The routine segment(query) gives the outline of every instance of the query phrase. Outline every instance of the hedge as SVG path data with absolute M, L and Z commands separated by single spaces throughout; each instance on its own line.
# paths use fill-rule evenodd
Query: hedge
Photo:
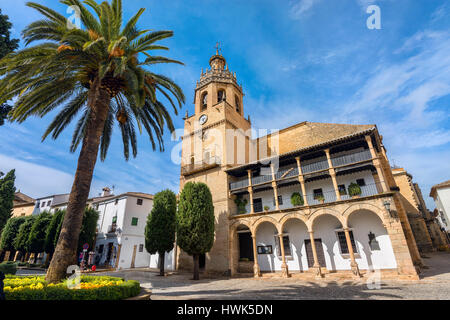
M 0 263 L 0 271 L 4 273 L 6 275 L 15 275 L 17 271 L 17 263 L 10 261 L 6 262 Z
M 45 276 L 30 277 L 6 276 L 4 287 L 6 300 L 117 300 L 124 299 L 138 295 L 140 291 L 140 286 L 139 282 L 132 280 L 125 281 L 121 278 L 100 276 L 81 276 L 81 288 L 77 289 L 70 289 L 67 285 L 67 280 L 57 284 L 48 284 L 45 280 Z

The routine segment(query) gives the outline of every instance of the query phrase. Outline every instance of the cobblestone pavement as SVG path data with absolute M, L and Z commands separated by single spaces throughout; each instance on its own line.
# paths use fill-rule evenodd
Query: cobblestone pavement
M 292 299 L 430 299 L 435 300 L 450 299 L 450 253 L 433 253 L 428 255 L 423 260 L 428 267 L 421 275 L 421 281 L 382 281 L 379 289 L 369 289 L 365 281 L 332 281 L 324 279 L 317 281 L 308 281 L 295 279 L 271 278 L 260 279 L 248 278 L 226 278 L 202 279 L 198 281 L 193 281 L 190 274 L 172 274 L 165 277 L 160 277 L 157 272 L 145 270 L 129 270 L 106 273 L 126 278 L 138 280 L 143 287 L 152 288 L 152 300 L 171 299 L 229 299 L 233 300 L 242 299 L 258 300 L 263 299 L 279 299 L 283 300 Z

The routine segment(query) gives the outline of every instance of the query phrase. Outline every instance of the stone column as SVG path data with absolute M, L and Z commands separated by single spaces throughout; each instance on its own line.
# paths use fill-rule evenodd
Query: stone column
M 300 157 L 296 157 L 297 165 L 299 174 L 298 179 L 300 183 L 301 187 L 304 204 L 306 206 L 308 206 L 308 202 L 306 192 L 304 177 L 302 171 L 301 166 Z
M 333 166 L 330 155 L 329 149 L 325 149 L 324 151 L 325 151 L 327 157 L 329 168 L 329 173 L 331 177 L 332 181 L 336 196 L 337 201 L 340 201 L 341 199 L 340 193 L 338 189 L 338 185 L 337 183 L 335 170 L 333 167 Z
M 361 276 L 360 274 L 358 265 L 356 261 L 352 244 L 349 230 L 348 228 L 344 228 L 345 235 L 348 249 L 349 251 L 351 262 L 351 268 L 352 272 L 355 276 L 359 277 Z
M 272 164 L 271 164 L 270 168 L 271 166 L 272 180 L 272 188 L 273 186 L 275 200 L 276 210 L 280 210 L 279 209 L 278 192 L 277 187 L 275 176 L 274 168 Z
M 252 180 L 252 175 L 251 170 L 247 170 L 248 174 L 248 180 L 249 185 L 248 188 L 250 204 L 250 213 L 254 213 L 253 198 Z
M 313 267 L 311 268 L 314 273 L 316 276 L 317 277 L 323 277 L 321 270 L 320 264 L 318 260 L 317 252 L 315 242 L 314 236 L 314 232 L 309 230 L 311 245 L 313 253 L 314 263 Z
M 282 273 L 283 277 L 287 277 L 291 276 L 289 274 L 288 267 L 286 262 L 284 245 L 283 234 L 279 234 L 278 236 L 279 236 L 280 247 L 282 256 L 282 267 L 281 265 Z
M 261 275 L 260 268 L 259 268 L 257 251 L 256 242 L 256 234 L 255 236 L 252 232 L 253 251 L 254 257 L 254 277 L 260 277 Z
M 380 182 L 383 192 L 388 192 L 383 171 L 379 160 L 373 145 L 372 140 L 370 136 L 365 136 L 366 141 L 368 145 L 372 158 L 373 165 L 375 166 Z

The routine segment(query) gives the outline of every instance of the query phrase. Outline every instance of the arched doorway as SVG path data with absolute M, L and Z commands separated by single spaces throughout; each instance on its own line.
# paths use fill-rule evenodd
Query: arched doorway
M 300 272 L 308 270 L 308 262 L 306 249 L 305 240 L 309 241 L 309 235 L 308 230 L 306 224 L 302 220 L 295 218 L 290 218 L 285 221 L 282 227 L 283 233 L 283 241 L 285 248 L 286 262 L 288 266 L 289 271 L 298 271 Z
M 252 235 L 250 229 L 245 225 L 239 225 L 236 229 L 237 248 L 238 272 L 241 273 L 253 273 L 254 256 L 253 249 L 253 244 Z
M 387 231 L 378 215 L 369 210 L 357 210 L 348 216 L 348 225 L 350 229 L 353 232 L 357 247 L 358 253 L 356 260 L 360 269 L 372 270 L 377 269 L 393 269 L 397 268 L 397 265 L 390 238 Z

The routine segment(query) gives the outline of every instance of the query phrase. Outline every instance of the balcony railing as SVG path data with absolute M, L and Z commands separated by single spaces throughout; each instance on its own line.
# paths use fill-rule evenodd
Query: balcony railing
M 356 163 L 370 160 L 372 157 L 369 150 L 365 150 L 342 156 L 330 158 L 334 168 L 335 167 L 340 167 Z M 319 161 L 308 164 L 301 165 L 302 170 L 302 174 L 306 175 L 310 178 L 314 176 L 321 175 L 320 171 L 323 171 L 329 169 L 328 160 L 321 160 Z M 288 169 L 279 170 L 275 174 L 275 179 L 278 180 L 298 176 L 298 169 L 296 166 Z M 272 175 L 262 175 L 252 178 L 252 185 L 262 184 L 272 181 Z M 239 181 L 230 183 L 230 190 L 234 190 L 246 187 L 248 187 L 248 178 L 246 177 Z
M 201 162 L 197 163 L 192 163 L 181 167 L 181 173 L 184 175 L 188 174 L 192 172 L 216 166 L 221 163 L 220 162 L 220 158 L 214 156 L 207 159 L 205 159 Z
M 256 185 L 272 181 L 272 175 L 259 175 L 261 176 L 252 177 L 252 185 Z
M 335 190 L 334 190 L 313 194 L 307 194 L 306 197 L 309 206 L 314 205 L 330 203 L 336 202 L 337 200 L 336 194 Z M 361 194 L 355 197 L 367 197 L 376 195 L 381 193 L 381 188 L 379 184 L 368 184 L 370 185 L 360 186 Z M 254 203 L 254 213 L 263 212 L 263 205 L 274 200 L 265 198 L 260 202 Z M 288 201 L 285 201 L 285 204 L 282 208 L 282 210 L 294 208 Z M 349 194 L 341 194 L 341 200 L 348 200 L 352 198 Z
M 370 160 L 372 157 L 370 151 L 371 150 L 365 150 L 359 152 L 346 155 L 332 158 L 331 159 L 333 166 L 336 167 L 359 162 Z
M 107 232 L 108 233 L 115 233 L 117 229 L 117 225 L 114 223 L 108 227 Z
M 302 173 L 305 174 L 319 171 L 324 170 L 329 168 L 328 161 L 326 160 L 323 160 L 319 161 L 304 165 L 301 166 L 302 170 Z

